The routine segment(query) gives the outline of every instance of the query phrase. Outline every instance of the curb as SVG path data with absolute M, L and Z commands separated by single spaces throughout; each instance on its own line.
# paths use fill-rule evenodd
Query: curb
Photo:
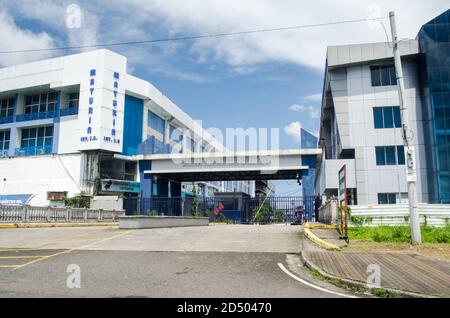
M 333 225 L 309 225 L 309 223 L 306 223 L 304 227 L 306 229 L 337 229 L 337 226 Z
M 304 230 L 304 235 L 313 242 L 320 246 L 321 247 L 327 250 L 340 250 L 342 249 L 338 246 L 327 242 L 323 240 L 314 234 L 310 229 L 310 227 L 306 227 L 305 225 Z
M 308 269 L 317 271 L 323 276 L 327 278 L 332 279 L 338 280 L 350 288 L 356 287 L 361 285 L 369 289 L 370 291 L 377 288 L 371 288 L 367 286 L 364 282 L 352 280 L 332 275 L 324 271 L 319 267 L 305 257 L 303 250 L 300 254 L 301 261 L 303 262 Z M 385 287 L 380 287 L 387 291 L 407 297 L 414 298 L 437 298 L 439 297 L 411 292 Z
M 99 227 L 118 226 L 119 224 L 118 222 L 114 222 L 112 223 L 10 223 L 0 224 L 0 229 L 26 228 L 60 228 L 81 227 Z

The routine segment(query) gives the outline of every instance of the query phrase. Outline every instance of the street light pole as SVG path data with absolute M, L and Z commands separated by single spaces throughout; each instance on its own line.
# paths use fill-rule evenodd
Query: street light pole
M 414 147 L 412 144 L 412 140 L 414 136 L 408 126 L 409 120 L 407 106 L 404 100 L 404 86 L 403 73 L 400 54 L 398 46 L 399 43 L 394 12 L 392 10 L 389 14 L 392 34 L 392 41 L 395 64 L 397 83 L 399 98 L 399 104 L 401 112 L 402 128 L 402 135 L 406 152 L 406 172 L 408 191 L 409 207 L 411 234 L 412 244 L 421 244 L 421 239 L 420 224 L 418 212 L 418 204 L 416 184 L 417 175 L 416 172 L 416 159 Z

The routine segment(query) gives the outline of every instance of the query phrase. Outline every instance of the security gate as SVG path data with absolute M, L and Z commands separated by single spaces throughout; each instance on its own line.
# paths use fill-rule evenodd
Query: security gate
M 128 215 L 180 216 L 188 216 L 197 215 L 207 217 L 213 222 L 230 222 L 244 224 L 250 224 L 287 223 L 289 224 L 312 220 L 315 216 L 320 205 L 320 201 L 316 198 L 311 196 L 292 196 L 288 197 L 232 197 L 226 198 L 194 197 L 154 197 L 150 199 L 130 198 L 124 199 L 124 208 Z

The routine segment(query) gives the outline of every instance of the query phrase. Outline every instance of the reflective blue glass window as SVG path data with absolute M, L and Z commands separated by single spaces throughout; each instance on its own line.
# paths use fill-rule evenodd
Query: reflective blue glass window
M 388 204 L 388 201 L 387 194 L 383 193 L 379 193 L 378 196 L 378 204 Z
M 379 129 L 384 128 L 383 119 L 383 111 L 381 107 L 375 107 L 374 109 L 373 107 L 374 119 L 374 125 L 375 129 Z
M 5 131 L 0 131 L 0 151 L 7 150 L 9 149 L 10 139 L 10 131 L 8 130 L 3 130 Z
M 392 107 L 384 107 L 383 110 L 384 124 L 384 128 L 393 128 L 394 126 L 393 110 Z
M 405 163 L 405 155 L 404 146 L 397 146 L 397 161 L 399 165 L 404 165 Z
M 151 111 L 149 111 L 148 116 L 148 126 L 153 129 L 160 133 L 160 134 L 164 135 L 165 125 L 165 120 L 160 117 Z
M 378 67 L 371 67 L 371 78 L 372 86 L 381 86 L 381 77 L 380 72 Z
M 53 142 L 53 126 L 46 126 L 48 127 L 30 128 L 26 128 L 22 129 L 21 148 L 29 148 L 36 147 L 51 146 Z
M 396 128 L 401 128 L 401 118 L 400 107 L 393 107 L 394 117 L 394 124 Z
M 394 165 L 396 164 L 396 160 L 395 147 L 391 146 L 387 147 L 385 147 L 386 157 L 386 165 Z
M 390 107 L 374 107 L 373 111 L 374 115 L 374 125 L 375 129 L 392 128 L 401 128 L 401 120 L 400 109 L 398 106 Z
M 405 163 L 405 158 L 404 147 L 402 146 L 378 146 L 380 147 L 375 147 L 376 157 L 376 163 L 378 166 L 391 165 L 404 165 Z
M 379 193 L 378 196 L 378 204 L 396 204 L 397 202 L 397 193 Z
M 396 77 L 395 66 L 393 65 L 383 65 L 381 66 L 371 66 L 370 68 L 371 72 L 371 76 L 372 86 L 387 86 L 396 85 Z
M 386 163 L 385 155 L 385 151 L 384 147 L 376 147 L 376 164 L 380 166 L 381 165 L 385 165 Z

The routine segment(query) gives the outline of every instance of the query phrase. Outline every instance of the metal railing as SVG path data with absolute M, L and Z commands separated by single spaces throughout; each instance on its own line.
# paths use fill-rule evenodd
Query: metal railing
M 16 121 L 18 122 L 36 120 L 53 118 L 58 116 L 58 112 L 56 111 L 50 111 L 48 112 L 39 112 L 27 114 L 21 114 L 16 116 Z
M 51 145 L 49 146 L 30 147 L 26 148 L 16 148 L 15 151 L 15 156 L 20 157 L 34 156 L 43 155 L 48 155 L 52 153 L 52 147 Z
M 71 107 L 73 108 L 68 108 L 60 109 L 60 115 L 61 117 L 66 116 L 76 115 L 80 112 L 79 111 L 77 107 Z
M 1 116 L 0 119 L 0 124 L 12 123 L 14 121 L 14 117 L 12 116 Z
M 303 219 L 311 220 L 317 212 L 318 208 L 315 197 L 268 197 L 264 202 L 264 198 L 258 197 L 254 198 L 238 196 L 234 197 L 199 197 L 195 199 L 189 196 L 184 197 L 154 197 L 149 199 L 131 198 L 124 198 L 124 207 L 128 215 L 176 216 L 192 216 L 196 210 L 204 217 L 209 217 L 211 221 L 230 221 L 236 223 L 248 224 L 259 223 L 293 223 Z M 198 209 L 195 208 L 196 201 L 198 205 Z
M 126 213 L 123 211 L 116 211 L 94 210 L 86 209 L 64 208 L 41 207 L 23 206 L 16 206 L 0 205 L 0 223 L 85 223 L 108 222 L 117 222 L 119 217 Z

